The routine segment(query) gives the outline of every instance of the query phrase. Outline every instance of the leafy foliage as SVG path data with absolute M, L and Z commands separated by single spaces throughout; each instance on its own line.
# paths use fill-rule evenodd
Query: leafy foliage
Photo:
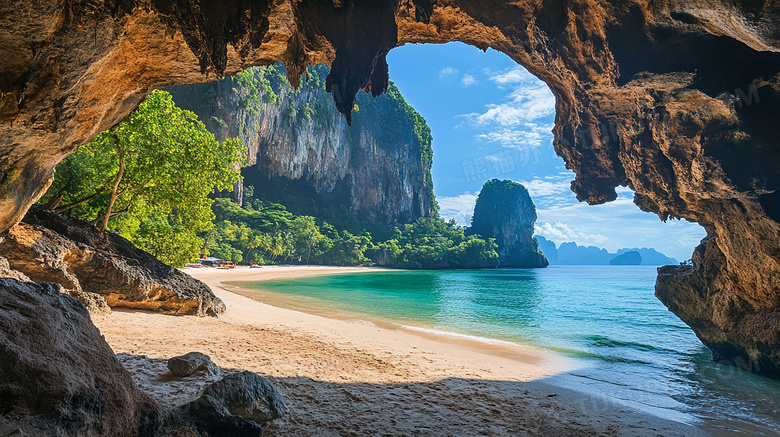
M 457 268 L 490 267 L 497 265 L 498 257 L 496 241 L 492 239 L 486 240 L 477 235 L 465 236 L 463 228 L 456 225 L 454 219 L 448 222 L 438 218 L 420 218 L 415 223 L 406 225 L 401 229 L 397 229 L 393 238 L 379 245 L 379 250 L 386 259 L 387 264 L 405 268 L 422 268 L 426 269 L 445 268 Z
M 120 124 L 100 134 L 92 141 L 64 160 L 59 167 L 52 185 L 42 202 L 60 212 L 96 223 L 108 217 L 106 225 L 165 262 L 176 266 L 197 258 L 204 241 L 197 235 L 212 228 L 211 200 L 208 196 L 215 191 L 229 191 L 241 177 L 237 168 L 245 162 L 245 150 L 237 139 L 229 139 L 220 144 L 193 113 L 176 107 L 168 93 L 156 90 Z
M 282 205 L 270 202 L 254 201 L 250 207 L 243 208 L 226 198 L 216 199 L 213 207 L 216 216 L 215 227 L 206 236 L 206 249 L 209 254 L 229 261 L 261 264 L 287 262 L 338 265 L 356 265 L 370 263 L 413 269 L 491 267 L 496 265 L 498 257 L 495 239 L 485 240 L 476 235 L 465 237 L 463 228 L 457 226 L 454 221 L 446 222 L 439 218 L 420 218 L 414 223 L 393 231 L 390 239 L 375 245 L 370 233 L 364 231 L 359 234 L 354 234 L 311 216 L 298 216 L 291 213 Z

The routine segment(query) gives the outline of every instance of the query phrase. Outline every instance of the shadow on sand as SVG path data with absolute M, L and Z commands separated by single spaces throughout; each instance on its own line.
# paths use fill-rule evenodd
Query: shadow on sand
M 264 375 L 278 388 L 291 410 L 288 415 L 267 425 L 264 436 L 526 436 L 591 436 L 600 435 L 623 436 L 687 436 L 708 435 L 694 427 L 642 414 L 625 407 L 600 401 L 589 396 L 548 384 L 541 380 L 526 382 L 455 378 L 448 378 L 430 382 L 388 383 L 342 383 L 316 380 L 308 377 L 275 377 Z M 174 377 L 169 373 L 164 359 L 121 353 L 116 356 L 132 374 L 141 389 L 154 397 L 169 409 L 196 398 L 214 379 L 201 372 L 186 378 Z M 222 368 L 222 376 L 239 370 Z

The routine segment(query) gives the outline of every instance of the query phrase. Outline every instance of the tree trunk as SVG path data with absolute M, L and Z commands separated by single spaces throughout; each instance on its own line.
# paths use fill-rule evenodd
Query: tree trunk
M 99 190 L 92 194 L 80 200 L 64 206 L 60 207 L 56 205 L 54 211 L 61 214 L 71 209 L 86 203 L 105 191 Z
M 117 196 L 118 187 L 121 181 L 124 171 L 124 152 L 115 134 L 114 134 L 119 160 L 119 170 L 118 172 L 112 188 L 111 197 L 102 224 L 100 234 L 102 236 L 107 228 L 108 222 L 111 217 L 111 213 Z
M 51 199 L 50 202 L 43 206 L 43 209 L 50 211 L 54 211 L 58 206 L 64 198 L 64 194 L 60 193 L 59 195 Z

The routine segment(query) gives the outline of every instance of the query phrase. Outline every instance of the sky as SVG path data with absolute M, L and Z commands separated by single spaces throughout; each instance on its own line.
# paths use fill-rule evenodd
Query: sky
M 633 191 L 619 186 L 617 200 L 603 205 L 593 206 L 578 202 L 569 186 L 575 174 L 566 169 L 563 160 L 555 154 L 552 146 L 555 111 L 555 99 L 547 86 L 505 55 L 491 49 L 486 52 L 461 43 L 441 44 L 409 44 L 391 50 L 388 56 L 390 77 L 406 99 L 426 120 L 432 131 L 434 156 L 433 182 L 442 217 L 456 219 L 460 225 L 469 225 L 477 195 L 485 181 L 495 178 L 512 180 L 526 185 L 537 208 L 536 233 L 558 243 L 573 241 L 579 244 L 603 247 L 613 252 L 620 248 L 650 247 L 679 260 L 689 259 L 694 248 L 706 234 L 698 224 L 673 219 L 664 224 L 655 214 L 641 212 L 633 203 Z

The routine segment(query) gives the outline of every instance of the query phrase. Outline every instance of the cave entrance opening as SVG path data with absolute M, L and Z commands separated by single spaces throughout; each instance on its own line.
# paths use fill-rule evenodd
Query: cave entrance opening
M 490 49 L 486 51 L 461 43 L 440 44 L 409 44 L 393 49 L 388 56 L 390 78 L 413 107 L 422 114 L 432 131 L 434 156 L 432 172 L 435 192 L 442 216 L 465 226 L 469 225 L 477 195 L 485 182 L 493 178 L 514 180 L 526 186 L 536 204 L 538 217 L 535 229 L 552 264 L 558 261 L 569 264 L 608 264 L 618 251 L 634 248 L 651 248 L 660 253 L 644 251 L 647 264 L 665 264 L 687 260 L 706 232 L 698 224 L 679 220 L 660 221 L 655 214 L 641 212 L 633 202 L 633 192 L 627 187 L 618 187 L 618 200 L 594 207 L 578 201 L 570 186 L 575 177 L 554 150 L 552 129 L 555 121 L 555 99 L 548 86 L 504 54 Z M 545 241 L 557 244 L 575 242 L 579 247 L 567 245 L 560 261 L 550 249 L 555 247 Z

